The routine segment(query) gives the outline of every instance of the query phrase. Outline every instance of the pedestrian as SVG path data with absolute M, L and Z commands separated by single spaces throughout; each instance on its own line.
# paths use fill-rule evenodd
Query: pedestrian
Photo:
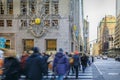
M 3 69 L 4 59 L 3 53 L 4 55 L 4 53 L 1 49 L 0 52 L 0 77 L 3 73 Z
M 73 75 L 74 73 L 74 66 L 73 65 L 74 61 L 73 57 L 74 53 L 72 52 L 68 55 L 69 57 L 69 62 L 70 66 L 69 73 L 72 72 Z
M 3 68 L 4 66 L 3 73 L 3 79 L 1 80 L 18 80 L 20 75 L 20 63 L 16 57 L 16 53 L 15 50 L 10 50 L 6 49 L 4 52 L 4 58 L 5 56 L 4 60 L 4 64 Z
M 20 56 L 20 61 L 21 71 L 21 75 L 25 75 L 25 67 L 26 61 L 29 55 L 28 55 L 27 51 L 23 51 L 21 58 Z
M 45 62 L 44 65 L 46 66 L 44 66 L 47 73 L 46 73 L 48 76 L 48 65 L 47 61 L 49 57 L 49 55 L 44 52 L 42 53 L 43 57 L 43 58 Z
M 81 59 L 82 71 L 84 73 L 87 66 L 88 58 L 85 53 L 84 55 L 83 53 L 83 57 L 82 55 Z
M 73 58 L 74 60 L 73 66 L 74 66 L 76 77 L 77 80 L 78 78 L 79 70 L 80 62 L 79 53 L 80 52 L 76 51 L 75 50 Z
M 46 70 L 45 64 L 46 64 L 44 59 L 42 55 L 40 54 L 39 49 L 38 47 L 33 47 L 32 50 L 33 50 L 33 54 L 32 54 L 27 58 L 26 63 L 25 70 L 26 68 L 26 75 L 28 80 L 42 80 L 44 75 L 46 75 L 47 72 L 44 71 L 46 71 L 45 68 Z
M 56 74 L 57 76 L 58 74 L 58 76 L 57 80 L 63 80 L 64 76 L 66 75 L 69 70 L 69 64 L 68 60 L 63 52 L 63 49 L 61 48 L 60 47 L 59 52 L 56 53 L 55 58 L 53 64 L 53 72 L 57 73 Z
M 92 57 L 92 64 L 94 61 L 94 56 L 90 56 Z
M 51 72 L 53 68 L 53 63 L 55 55 L 56 54 L 51 54 L 47 61 L 48 65 L 48 68 Z

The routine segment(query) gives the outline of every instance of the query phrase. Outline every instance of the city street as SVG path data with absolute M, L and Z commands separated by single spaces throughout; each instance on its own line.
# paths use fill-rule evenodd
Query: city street
M 103 80 L 104 77 L 104 80 L 120 80 L 120 62 L 116 61 L 114 59 L 108 58 L 108 60 L 103 60 L 103 59 L 96 59 L 96 61 L 94 63 L 99 73 L 99 77 L 101 77 L 102 79 Z M 98 74 L 93 74 L 93 75 L 98 77 L 97 75 L 98 75 Z M 99 80 L 99 79 L 98 80 Z M 100 80 L 101 80 L 101 79 Z
M 87 0 L 0 0 L 0 80 L 120 80 L 120 0 L 91 0 L 93 1 Z
M 79 79 L 75 79 L 75 74 L 69 73 L 71 74 L 66 77 L 68 78 L 64 80 L 119 80 L 120 78 L 120 62 L 113 60 L 115 59 L 109 58 L 107 60 L 99 59 L 95 59 L 95 62 L 90 66 L 88 66 L 85 73 L 81 73 L 83 72 L 79 71 Z M 44 80 L 50 80 L 54 78 L 54 77 L 50 71 L 48 76 L 44 76 Z

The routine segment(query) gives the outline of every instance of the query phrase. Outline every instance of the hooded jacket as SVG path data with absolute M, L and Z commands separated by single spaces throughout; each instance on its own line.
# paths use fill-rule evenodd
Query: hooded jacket
M 45 61 L 41 55 L 40 56 L 39 49 L 35 47 L 34 46 L 33 51 L 34 53 L 29 57 L 28 58 L 26 62 L 26 75 L 29 80 L 42 80 L 42 78 L 43 74 L 47 72 L 44 72 L 45 66 L 44 68 Z
M 58 75 L 62 75 L 66 74 L 66 73 L 69 69 L 69 64 L 68 60 L 65 55 L 64 55 L 62 51 L 60 51 L 56 53 L 55 58 L 53 64 L 53 71 Z

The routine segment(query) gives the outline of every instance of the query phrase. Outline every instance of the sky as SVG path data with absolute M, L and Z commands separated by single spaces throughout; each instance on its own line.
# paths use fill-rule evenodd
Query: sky
M 97 27 L 99 26 L 99 22 L 101 21 L 104 16 L 105 18 L 105 15 L 111 15 L 115 16 L 116 14 L 116 9 L 115 11 L 116 8 L 115 3 L 116 5 L 115 1 L 117 0 L 83 0 L 84 5 L 83 3 L 84 15 L 84 19 L 87 19 L 89 23 L 89 35 L 90 41 L 92 41 L 96 39 L 97 39 Z M 88 18 L 85 17 L 88 16 Z

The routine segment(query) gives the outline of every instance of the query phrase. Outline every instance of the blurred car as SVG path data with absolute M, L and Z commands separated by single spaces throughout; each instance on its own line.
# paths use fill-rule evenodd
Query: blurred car
M 104 56 L 103 54 L 102 59 L 107 60 L 108 58 L 105 54 Z
M 97 59 L 100 59 L 102 57 L 98 56 L 97 55 Z
M 115 58 L 116 61 L 120 61 L 120 56 L 118 56 L 116 57 Z

